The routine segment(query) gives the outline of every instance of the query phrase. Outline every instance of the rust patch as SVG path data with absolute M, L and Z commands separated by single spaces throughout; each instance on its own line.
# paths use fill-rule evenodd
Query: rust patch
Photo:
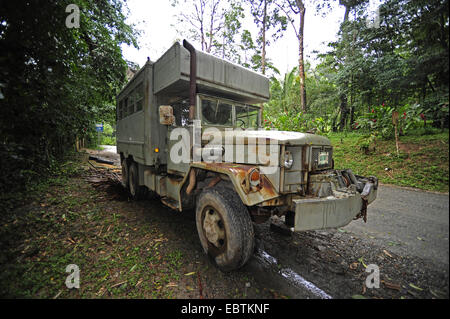
M 258 166 L 253 165 L 230 163 L 210 163 L 200 162 L 198 163 L 194 163 L 193 166 L 199 168 L 220 173 L 227 175 L 232 175 L 240 186 L 245 194 L 254 193 L 259 193 L 261 197 L 261 201 L 264 201 L 266 199 L 271 199 L 279 196 L 269 179 L 265 175 L 261 174 L 260 184 L 256 187 L 247 187 L 251 185 L 247 181 L 248 172 L 257 167 Z
M 207 186 L 207 188 L 214 187 L 217 183 L 221 181 L 221 177 L 219 176 L 216 177 L 210 181 L 210 182 Z
M 278 195 L 269 179 L 266 176 L 262 175 L 261 176 L 261 180 L 260 185 L 261 189 L 260 192 L 262 192 L 263 196 L 266 197 L 271 197 L 276 196 Z

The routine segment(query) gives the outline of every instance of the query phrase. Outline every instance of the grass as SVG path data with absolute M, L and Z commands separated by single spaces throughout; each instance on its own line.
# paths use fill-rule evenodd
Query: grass
M 0 298 L 151 298 L 155 299 L 180 298 L 277 298 L 254 281 L 250 273 L 238 272 L 226 274 L 211 266 L 209 258 L 204 255 L 198 240 L 194 219 L 188 214 L 178 214 L 151 200 L 139 202 L 130 201 L 124 189 L 118 184 L 90 183 L 89 180 L 105 173 L 106 168 L 93 170 L 86 162 L 87 153 L 83 159 L 74 157 L 62 164 L 54 174 L 29 187 L 26 192 L 4 196 L 0 206 Z M 80 289 L 68 289 L 65 282 L 71 272 L 66 272 L 66 266 L 76 264 L 80 271 Z M 242 289 L 247 281 L 251 282 L 251 288 Z
M 130 217 L 124 212 L 128 203 L 113 203 L 84 180 L 78 162 L 73 161 L 63 166 L 58 176 L 54 176 L 52 180 L 36 184 L 31 192 L 35 196 L 29 196 L 31 202 L 21 207 L 4 211 L 0 219 L 0 283 L 0 297 L 5 298 L 167 298 L 173 297 L 174 289 L 169 283 L 178 282 L 183 272 L 184 257 L 182 251 L 166 247 L 167 240 L 157 227 L 148 223 L 138 225 L 134 214 Z M 69 274 L 65 271 L 68 264 L 76 264 L 80 270 L 80 289 L 66 289 L 65 280 Z
M 399 136 L 399 155 L 397 155 L 395 140 L 389 140 L 377 139 L 368 143 L 368 137 L 358 133 L 331 133 L 329 137 L 334 147 L 335 168 L 349 168 L 356 174 L 366 176 L 373 175 L 378 177 L 381 183 L 418 188 L 424 190 L 443 192 L 449 192 L 449 133 L 447 129 L 443 132 L 428 130 L 430 131 L 418 131 L 406 136 Z M 362 145 L 369 145 L 368 154 L 361 147 Z

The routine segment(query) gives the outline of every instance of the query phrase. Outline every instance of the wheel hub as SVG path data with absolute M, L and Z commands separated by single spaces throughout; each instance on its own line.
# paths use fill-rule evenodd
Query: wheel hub
M 203 228 L 205 232 L 206 237 L 212 244 L 218 248 L 222 247 L 225 242 L 225 231 L 222 220 L 219 214 L 212 208 L 208 208 L 205 213 L 203 224 Z

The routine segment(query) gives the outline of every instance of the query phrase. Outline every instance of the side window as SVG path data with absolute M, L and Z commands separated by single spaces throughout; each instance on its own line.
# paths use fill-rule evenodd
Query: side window
M 118 104 L 117 111 L 117 118 L 118 120 L 122 119 L 122 110 L 123 100 L 120 100 Z
M 136 111 L 141 111 L 143 108 L 144 92 L 143 87 L 143 83 L 142 83 L 138 85 L 134 92 L 135 92 L 136 106 Z
M 128 99 L 128 115 L 129 115 L 133 114 L 135 110 L 134 107 L 135 100 L 134 95 L 134 91 L 133 91 L 129 94 Z
M 128 97 L 126 97 L 123 99 L 122 112 L 122 118 L 124 118 L 128 116 Z

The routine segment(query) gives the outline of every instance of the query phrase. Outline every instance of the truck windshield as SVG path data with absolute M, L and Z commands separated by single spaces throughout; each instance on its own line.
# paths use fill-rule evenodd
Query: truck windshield
M 259 124 L 259 107 L 247 105 L 211 98 L 201 98 L 201 103 L 202 123 L 206 125 L 217 125 L 230 127 L 251 128 L 257 128 Z M 234 109 L 235 115 L 233 118 L 233 110 Z
M 202 99 L 202 115 L 204 123 L 210 125 L 215 125 L 232 126 L 232 105 L 216 100 Z
M 257 128 L 258 124 L 259 108 L 253 106 L 243 105 L 237 105 L 235 106 L 236 118 L 236 125 L 237 127 L 246 128 Z

